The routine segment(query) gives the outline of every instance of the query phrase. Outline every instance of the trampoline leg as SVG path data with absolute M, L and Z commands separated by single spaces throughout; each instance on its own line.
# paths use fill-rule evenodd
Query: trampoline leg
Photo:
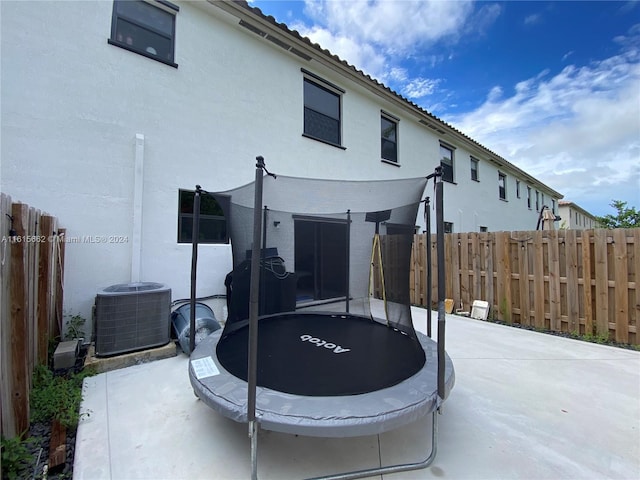
M 438 422 L 437 418 L 439 411 L 437 407 L 432 414 L 432 447 L 429 456 L 423 461 L 415 463 L 401 464 L 384 467 L 375 468 L 332 475 L 324 477 L 317 477 L 308 480 L 348 480 L 388 474 L 398 473 L 402 472 L 422 469 L 426 468 L 432 464 L 436 456 L 437 452 Z
M 252 469 L 251 478 L 253 480 L 257 480 L 257 439 L 258 423 L 255 421 L 250 421 L 249 424 L 249 435 L 251 443 L 251 471 Z

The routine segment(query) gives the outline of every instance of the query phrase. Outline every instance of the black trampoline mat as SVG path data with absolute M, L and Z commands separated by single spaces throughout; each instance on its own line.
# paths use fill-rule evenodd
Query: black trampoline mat
M 418 340 L 365 317 L 346 314 L 291 313 L 262 318 L 258 324 L 257 385 L 263 387 L 287 393 L 308 396 L 335 396 L 360 394 L 375 391 L 395 385 L 417 373 L 425 364 L 425 354 Z M 217 358 L 224 368 L 238 378 L 247 381 L 248 345 L 248 325 L 221 337 L 217 347 Z

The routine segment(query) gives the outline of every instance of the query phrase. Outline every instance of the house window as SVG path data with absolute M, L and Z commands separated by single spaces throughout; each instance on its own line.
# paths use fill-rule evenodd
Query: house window
M 556 203 L 555 199 L 552 199 L 552 212 L 555 216 L 556 212 Z
M 304 135 L 337 146 L 341 146 L 341 96 L 337 93 L 328 88 L 306 78 L 304 80 Z
M 479 229 L 480 232 L 488 232 L 488 227 L 484 226 L 480 226 Z
M 527 205 L 530 210 L 531 208 L 531 204 L 532 194 L 531 196 L 532 190 L 531 192 L 531 187 L 527 186 Z
M 111 33 L 111 38 L 107 41 L 111 44 L 176 67 L 174 60 L 175 36 L 175 16 L 180 8 L 168 2 L 161 0 L 152 3 L 144 1 L 132 1 L 114 0 Z
M 499 197 L 500 199 L 505 200 L 506 200 L 506 175 L 502 173 L 499 172 L 498 175 Z
M 397 163 L 397 130 L 398 122 L 385 115 L 381 115 L 381 158 L 392 162 Z
M 218 196 L 214 197 L 207 194 L 201 194 L 200 213 L 199 236 L 199 243 L 212 244 L 228 243 L 227 225 L 222 206 L 223 203 L 229 199 Z M 193 231 L 193 217 L 194 191 L 184 190 L 179 190 L 178 234 L 178 243 L 191 243 Z
M 470 161 L 471 175 L 471 179 L 475 181 L 479 181 L 479 176 L 478 171 L 479 161 L 471 156 Z
M 516 196 L 518 199 L 521 198 L 520 191 L 520 180 L 516 180 Z
M 444 224 L 444 233 L 453 233 L 453 225 L 455 225 L 451 222 L 443 222 Z
M 453 171 L 454 153 L 453 149 L 442 144 L 440 146 L 440 158 L 441 156 L 440 164 L 442 168 L 442 180 L 453 183 L 454 179 Z
M 540 209 L 539 196 L 539 191 L 536 190 L 535 194 L 536 210 L 537 211 L 541 210 Z

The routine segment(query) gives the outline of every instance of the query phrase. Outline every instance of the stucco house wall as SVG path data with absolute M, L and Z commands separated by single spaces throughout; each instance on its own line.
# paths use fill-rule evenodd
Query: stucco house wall
M 106 243 L 67 242 L 64 294 L 66 315 L 80 314 L 89 319 L 96 292 L 110 285 L 138 280 L 166 283 L 172 288 L 173 299 L 188 297 L 191 245 L 177 243 L 178 191 L 200 185 L 207 191 L 223 191 L 253 181 L 256 154 L 264 156 L 270 171 L 291 176 L 352 179 L 405 178 L 430 174 L 439 163 L 439 141 L 455 146 L 455 183 L 445 183 L 445 220 L 454 223 L 454 231 L 534 229 L 538 213 L 526 206 L 526 187 L 528 183 L 558 199 L 561 195 L 387 89 L 247 7 L 203 2 L 173 2 L 178 6 L 175 47 L 177 68 L 109 44 L 113 6 L 111 1 L 71 2 L 18 2 L 0 1 L 2 38 L 1 93 L 2 132 L 0 186 L 3 192 L 58 217 L 69 238 L 106 237 Z M 342 147 L 338 148 L 303 136 L 303 69 L 344 90 L 342 97 Z M 230 245 L 201 245 L 199 257 L 199 296 L 224 293 L 223 278 L 231 268 Z M 382 110 L 398 118 L 398 165 L 380 160 L 380 116 Z M 310 61 L 300 57 L 240 26 L 239 14 L 304 50 Z M 507 175 L 507 201 L 498 199 L 498 169 Z M 480 182 L 470 180 L 469 155 L 480 159 Z M 515 196 L 515 178 L 521 178 L 521 199 Z M 439 132 L 419 122 L 426 119 L 438 125 Z
M 565 201 L 559 201 L 559 212 L 561 219 L 559 223 L 561 228 L 580 230 L 599 228 L 599 224 L 594 216 L 573 202 Z

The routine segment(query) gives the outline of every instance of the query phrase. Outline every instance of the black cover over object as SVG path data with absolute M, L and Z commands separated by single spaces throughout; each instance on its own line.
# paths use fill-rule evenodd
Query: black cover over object
M 261 283 L 259 310 L 259 316 L 283 312 L 294 311 L 296 304 L 296 275 L 291 272 L 286 272 L 283 261 L 278 257 L 262 259 L 260 267 Z M 227 324 L 249 319 L 249 311 L 251 260 L 245 260 L 235 268 L 227 279 L 227 294 L 230 299 L 228 303 L 228 313 Z

